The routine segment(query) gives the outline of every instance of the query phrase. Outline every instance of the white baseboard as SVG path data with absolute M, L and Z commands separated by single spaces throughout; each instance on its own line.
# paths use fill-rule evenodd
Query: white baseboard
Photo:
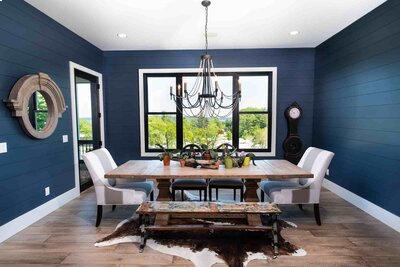
M 7 223 L 0 227 L 0 243 L 6 240 L 37 221 L 49 214 L 80 195 L 79 186 L 57 197 L 28 212 L 22 215 Z
M 336 184 L 324 178 L 323 185 L 324 187 L 337 195 L 347 201 L 374 217 L 383 223 L 387 225 L 400 233 L 400 217 L 386 210 L 363 198 Z

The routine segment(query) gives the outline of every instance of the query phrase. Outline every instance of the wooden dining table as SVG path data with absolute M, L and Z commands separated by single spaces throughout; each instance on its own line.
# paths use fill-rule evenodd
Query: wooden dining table
M 170 189 L 171 183 L 171 179 L 180 179 L 178 178 L 193 179 L 205 178 L 207 179 L 240 178 L 245 180 L 245 191 L 244 198 L 246 202 L 260 201 L 257 194 L 258 184 L 262 179 L 275 180 L 280 180 L 302 178 L 314 178 L 312 174 L 293 164 L 286 160 L 256 160 L 254 165 L 239 168 L 225 169 L 223 165 L 216 169 L 208 169 L 198 166 L 197 168 L 189 167 L 180 167 L 179 162 L 171 161 L 171 166 L 163 166 L 163 163 L 157 160 L 130 160 L 113 170 L 105 174 L 105 178 L 115 178 L 136 180 L 149 179 L 154 179 L 158 182 L 157 187 L 159 191 L 157 200 L 171 200 L 171 194 Z

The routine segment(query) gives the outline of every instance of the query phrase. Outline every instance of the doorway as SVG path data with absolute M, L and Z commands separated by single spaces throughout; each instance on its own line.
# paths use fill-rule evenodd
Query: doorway
M 76 103 L 75 107 L 76 111 L 76 129 L 75 133 L 78 147 L 77 155 L 74 156 L 78 158 L 79 174 L 79 183 L 80 193 L 93 185 L 90 175 L 83 160 L 83 154 L 96 149 L 100 148 L 103 144 L 101 130 L 101 120 L 102 116 L 100 108 L 100 90 L 99 77 L 78 69 L 74 69 L 75 93 L 75 99 Z

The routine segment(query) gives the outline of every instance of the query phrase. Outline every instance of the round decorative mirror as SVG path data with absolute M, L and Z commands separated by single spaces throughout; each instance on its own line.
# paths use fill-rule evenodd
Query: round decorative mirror
M 27 75 L 18 80 L 12 89 L 8 100 L 5 101 L 8 107 L 12 112 L 12 116 L 17 117 L 24 131 L 30 136 L 34 138 L 41 139 L 47 138 L 53 133 L 57 126 L 58 120 L 66 109 L 64 98 L 61 91 L 54 81 L 46 74 L 40 72 L 39 74 Z

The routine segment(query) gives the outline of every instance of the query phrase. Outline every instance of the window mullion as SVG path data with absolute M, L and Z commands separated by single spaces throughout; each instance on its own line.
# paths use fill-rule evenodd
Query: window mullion
M 232 142 L 234 147 L 239 148 L 239 117 L 240 101 L 239 104 L 233 111 L 232 116 Z M 233 94 L 235 94 L 238 90 L 238 83 L 239 75 L 237 74 L 233 74 Z
M 176 118 L 176 140 L 177 148 L 182 148 L 183 146 L 183 115 L 181 111 L 183 111 L 182 104 L 182 100 L 178 98 L 177 99 Z M 183 80 L 182 74 L 177 74 L 176 77 L 176 83 L 177 83 L 175 88 L 178 88 L 178 84 L 183 85 L 182 82 Z M 182 87 L 182 96 L 183 94 L 183 86 Z

